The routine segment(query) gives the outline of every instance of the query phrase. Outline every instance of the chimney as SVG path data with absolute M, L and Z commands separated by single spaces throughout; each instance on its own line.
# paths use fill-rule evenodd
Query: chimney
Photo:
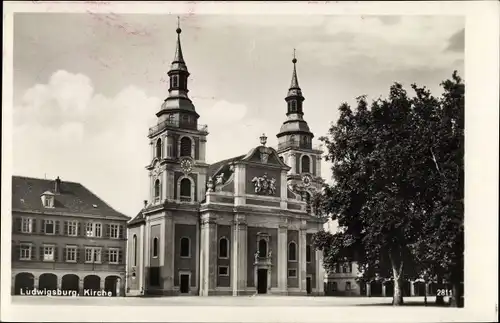
M 54 190 L 55 193 L 60 193 L 61 181 L 59 177 L 60 176 L 58 176 L 55 181 L 55 185 Z
M 147 200 L 142 201 L 144 202 L 144 210 L 147 206 Z

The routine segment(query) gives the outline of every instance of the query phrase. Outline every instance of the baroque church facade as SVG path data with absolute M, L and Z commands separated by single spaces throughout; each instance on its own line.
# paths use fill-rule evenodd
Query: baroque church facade
M 310 205 L 312 194 L 321 188 L 321 150 L 312 146 L 313 135 L 303 117 L 303 95 L 298 83 L 296 68 L 297 59 L 293 59 L 292 81 L 286 99 L 286 119 L 277 135 L 278 148 L 267 147 L 267 137 L 262 135 L 259 143 L 245 154 L 211 164 L 205 161 L 206 142 L 209 138 L 206 126 L 197 124 L 199 116 L 188 94 L 188 70 L 182 53 L 180 37 L 181 29 L 177 28 L 177 39 L 175 55 L 169 73 L 169 93 L 157 114 L 157 124 L 148 130 L 151 149 L 151 161 L 147 168 L 150 179 L 150 200 L 144 202 L 144 208 L 128 224 L 127 295 L 247 295 L 256 293 L 286 295 L 323 295 L 324 273 L 321 253 L 312 247 L 312 235 L 321 230 L 325 221 L 315 215 Z

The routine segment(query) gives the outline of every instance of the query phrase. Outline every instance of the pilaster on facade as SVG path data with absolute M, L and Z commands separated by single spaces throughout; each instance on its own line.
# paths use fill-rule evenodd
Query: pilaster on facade
M 234 167 L 234 178 L 235 196 L 235 200 L 234 202 L 236 206 L 244 205 L 245 203 L 245 190 L 246 174 L 246 170 L 245 165 L 241 164 L 236 164 Z
M 301 292 L 306 290 L 307 279 L 306 252 L 307 248 L 306 247 L 307 241 L 306 236 L 307 238 L 307 222 L 304 220 L 302 220 L 300 225 L 299 234 L 299 260 L 300 264 L 299 273 L 299 287 Z
M 316 272 L 316 290 L 318 295 L 323 295 L 324 293 L 324 285 L 325 271 L 323 261 L 323 251 L 319 250 L 316 250 L 315 252 L 316 266 L 315 264 Z
M 172 260 L 175 259 L 175 243 L 174 236 L 175 232 L 174 229 L 175 227 L 174 220 L 171 215 L 165 215 L 163 223 L 162 237 L 160 238 L 161 246 L 160 250 L 163 255 L 160 259 L 160 264 L 162 269 L 163 285 L 163 289 L 168 291 L 173 289 L 174 285 L 174 277 L 175 273 L 174 264 Z
M 245 291 L 247 282 L 247 259 L 248 255 L 247 236 L 247 224 L 246 215 L 239 213 L 234 213 L 234 220 L 232 224 L 233 237 L 232 241 L 233 249 L 231 261 L 232 276 L 232 280 L 231 284 L 233 296 L 241 295 Z
M 288 229 L 288 218 L 283 218 L 280 222 L 278 229 L 278 290 L 281 292 L 286 293 L 287 289 L 288 261 L 287 263 Z
M 217 275 L 217 251 L 218 251 L 216 231 L 216 216 L 209 212 L 201 215 L 201 258 L 201 277 L 200 296 L 207 296 L 216 289 Z

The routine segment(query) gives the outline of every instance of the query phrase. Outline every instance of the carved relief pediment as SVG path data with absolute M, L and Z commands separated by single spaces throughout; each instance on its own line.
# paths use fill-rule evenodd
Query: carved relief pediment
M 254 184 L 254 190 L 256 194 L 269 195 L 271 196 L 276 194 L 276 183 L 277 182 L 275 178 L 268 178 L 267 174 L 265 172 L 265 174 L 259 177 L 259 176 L 254 177 L 251 182 Z

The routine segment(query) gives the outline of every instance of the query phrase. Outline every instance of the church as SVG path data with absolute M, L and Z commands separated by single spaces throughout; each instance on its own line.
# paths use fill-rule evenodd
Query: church
M 297 59 L 293 58 L 292 80 L 284 105 L 286 118 L 277 134 L 278 148 L 268 147 L 266 135 L 256 138 L 256 146 L 238 156 L 211 164 L 205 160 L 208 135 L 207 126 L 198 124 L 199 115 L 188 95 L 188 69 L 183 56 L 180 37 L 181 30 L 178 26 L 175 55 L 169 71 L 169 93 L 157 113 L 157 124 L 149 129 L 151 152 L 150 164 L 146 166 L 150 180 L 149 200 L 144 202 L 144 208 L 128 223 L 127 270 L 127 295 L 234 295 L 270 294 L 275 295 L 323 295 L 324 275 L 321 252 L 312 248 L 312 235 L 322 229 L 325 221 L 315 215 L 310 203 L 312 195 L 322 187 L 321 168 L 321 149 L 312 145 L 313 134 L 304 118 L 303 98 L 296 71 Z

